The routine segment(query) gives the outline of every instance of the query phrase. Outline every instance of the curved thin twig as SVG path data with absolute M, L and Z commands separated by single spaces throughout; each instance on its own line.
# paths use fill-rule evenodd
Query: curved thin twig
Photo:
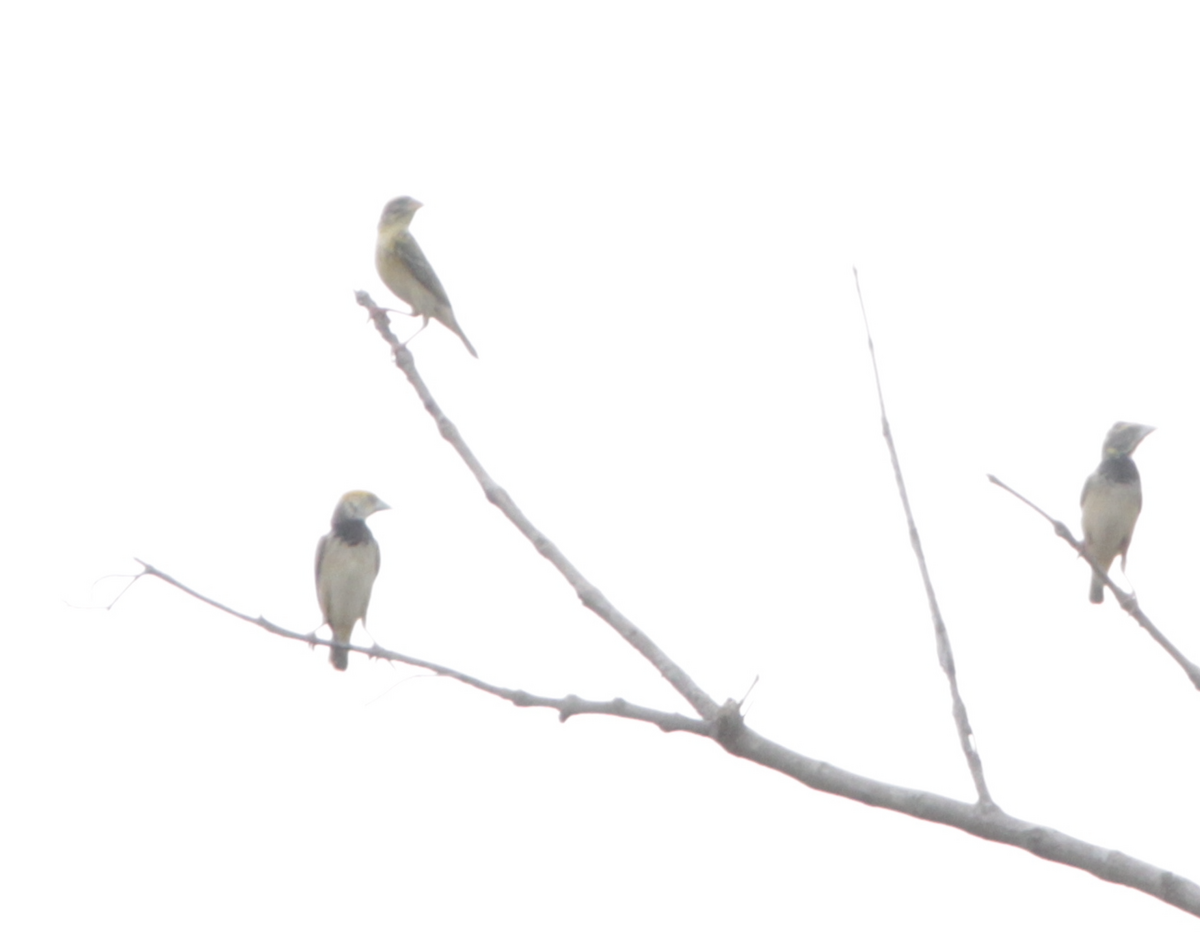
M 295 632 L 275 624 L 261 616 L 248 615 L 200 593 L 143 560 L 136 559 L 144 570 L 133 578 L 135 582 L 144 575 L 157 578 L 204 603 L 277 636 L 315 646 L 342 647 L 369 657 L 404 663 L 459 682 L 522 707 L 543 707 L 557 710 L 562 723 L 573 715 L 588 714 L 612 715 L 653 724 L 666 732 L 683 731 L 703 736 L 712 736 L 715 732 L 714 724 L 676 713 L 662 711 L 630 703 L 620 698 L 607 701 L 589 701 L 574 695 L 560 698 L 545 697 L 518 690 L 501 687 L 448 667 L 389 650 L 377 645 L 370 648 L 360 648 L 317 637 L 315 633 Z

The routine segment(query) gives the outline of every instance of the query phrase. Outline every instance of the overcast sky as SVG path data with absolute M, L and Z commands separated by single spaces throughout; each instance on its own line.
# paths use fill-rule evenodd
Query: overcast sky
M 1137 453 L 1147 494 L 1127 570 L 1145 609 L 1192 660 L 1200 660 L 1195 594 L 1199 518 L 1196 344 L 1200 194 L 1198 23 L 1191 5 L 779 3 L 351 3 L 319 9 L 273 3 L 65 4 L 10 11 L 0 37 L 6 135 L 2 217 L 6 466 L 9 647 L 1 660 L 3 929 L 11 933 L 568 934 L 828 934 L 1195 933 L 1195 920 L 1146 896 L 963 834 L 815 792 L 698 740 L 623 721 L 522 710 L 447 681 L 352 654 L 349 670 L 148 580 L 103 612 L 142 558 L 220 601 L 301 632 L 318 625 L 312 553 L 342 492 L 367 487 L 395 507 L 370 521 L 384 555 L 369 622 L 380 644 L 515 688 L 686 709 L 654 671 L 593 616 L 486 500 L 425 413 L 352 296 L 357 288 L 390 301 L 372 266 L 374 227 L 384 202 L 405 193 L 425 202 L 413 227 L 480 358 L 435 322 L 411 347 L 433 392 L 491 474 L 597 586 L 719 701 L 747 692 L 749 725 L 802 753 L 881 780 L 972 799 L 883 440 L 851 268 L 859 269 L 895 433 L 993 796 L 1009 812 L 1200 880 L 1200 698 L 1177 667 L 1110 602 L 1090 606 L 1087 571 L 1038 516 L 985 481 L 991 471 L 1078 529 L 1078 494 L 1115 419 L 1159 426 Z

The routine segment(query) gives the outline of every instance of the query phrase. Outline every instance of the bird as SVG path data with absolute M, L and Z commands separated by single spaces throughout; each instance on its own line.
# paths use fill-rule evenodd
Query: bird
M 431 318 L 436 319 L 458 336 L 471 354 L 478 359 L 478 354 L 458 324 L 445 290 L 409 229 L 415 212 L 424 205 L 413 197 L 403 196 L 391 200 L 385 206 L 379 220 L 375 259 L 377 273 L 390 291 L 412 308 L 412 314 L 423 317 L 422 331 Z
M 1142 506 L 1142 488 L 1138 470 L 1131 457 L 1140 443 L 1155 427 L 1129 422 L 1116 422 L 1109 431 L 1102 446 L 1102 459 L 1096 470 L 1087 478 L 1081 495 L 1082 521 L 1085 552 L 1107 573 L 1117 555 L 1121 556 L 1123 571 L 1132 534 Z M 1102 603 L 1104 598 L 1104 581 L 1093 569 L 1089 597 L 1093 604 Z
M 365 523 L 366 518 L 378 511 L 389 509 L 388 505 L 371 492 L 356 490 L 345 493 L 339 500 L 332 515 L 331 530 L 319 539 L 315 561 L 316 590 L 324 624 L 331 626 L 335 642 L 349 645 L 355 623 L 360 620 L 365 624 L 372 588 L 380 567 L 380 547 Z M 348 665 L 348 650 L 332 646 L 329 659 L 335 669 L 345 671 Z

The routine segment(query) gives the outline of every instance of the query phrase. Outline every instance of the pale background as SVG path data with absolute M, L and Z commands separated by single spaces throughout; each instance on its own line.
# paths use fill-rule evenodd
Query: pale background
M 726 756 L 711 743 L 617 720 L 520 710 L 451 683 L 353 655 L 349 671 L 148 580 L 103 612 L 140 556 L 224 602 L 301 631 L 317 624 L 311 554 L 342 491 L 366 486 L 397 508 L 372 520 L 384 562 L 371 612 L 378 641 L 512 687 L 683 708 L 659 678 L 598 621 L 489 505 L 429 421 L 351 296 L 358 287 L 386 300 L 371 264 L 375 220 L 386 199 L 408 193 L 427 203 L 413 226 L 482 359 L 435 324 L 411 346 L 434 393 L 496 479 L 596 584 L 718 699 L 752 693 L 749 724 L 800 752 L 882 780 L 972 797 L 883 444 L 851 269 L 860 269 L 896 434 L 992 791 L 1007 811 L 1200 879 L 1200 698 L 1177 667 L 1113 605 L 1089 606 L 1086 569 L 1032 512 L 985 481 L 991 471 L 1076 526 L 1078 492 L 1114 419 L 1159 425 L 1138 453 L 1147 495 L 1128 570 L 1146 610 L 1191 658 L 1200 660 L 1196 331 L 1200 234 L 1197 27 L 1191 4 L 815 4 L 553 3 L 67 4 L 8 14 L 0 39 L 6 135 L 2 199 L 8 645 L 1 659 L 0 926 L 7 933 L 730 934 L 1195 933 L 1196 921 L 1150 898 L 1002 846 L 825 795 Z

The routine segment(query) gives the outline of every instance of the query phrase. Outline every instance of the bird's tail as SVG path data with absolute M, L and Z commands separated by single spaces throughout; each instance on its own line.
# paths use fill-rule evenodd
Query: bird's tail
M 1091 603 L 1096 604 L 1101 604 L 1104 600 L 1104 583 L 1093 570 L 1089 598 Z
M 476 351 L 461 329 L 457 327 L 457 323 L 456 322 L 454 330 L 460 338 L 469 352 L 477 359 L 479 357 Z
M 435 314 L 436 317 L 460 338 L 467 349 L 475 358 L 479 357 L 476 351 L 457 322 L 453 310 L 445 306 L 441 306 Z
M 336 647 L 331 647 L 329 660 L 334 668 L 340 671 L 346 671 L 348 664 L 348 649 Z

